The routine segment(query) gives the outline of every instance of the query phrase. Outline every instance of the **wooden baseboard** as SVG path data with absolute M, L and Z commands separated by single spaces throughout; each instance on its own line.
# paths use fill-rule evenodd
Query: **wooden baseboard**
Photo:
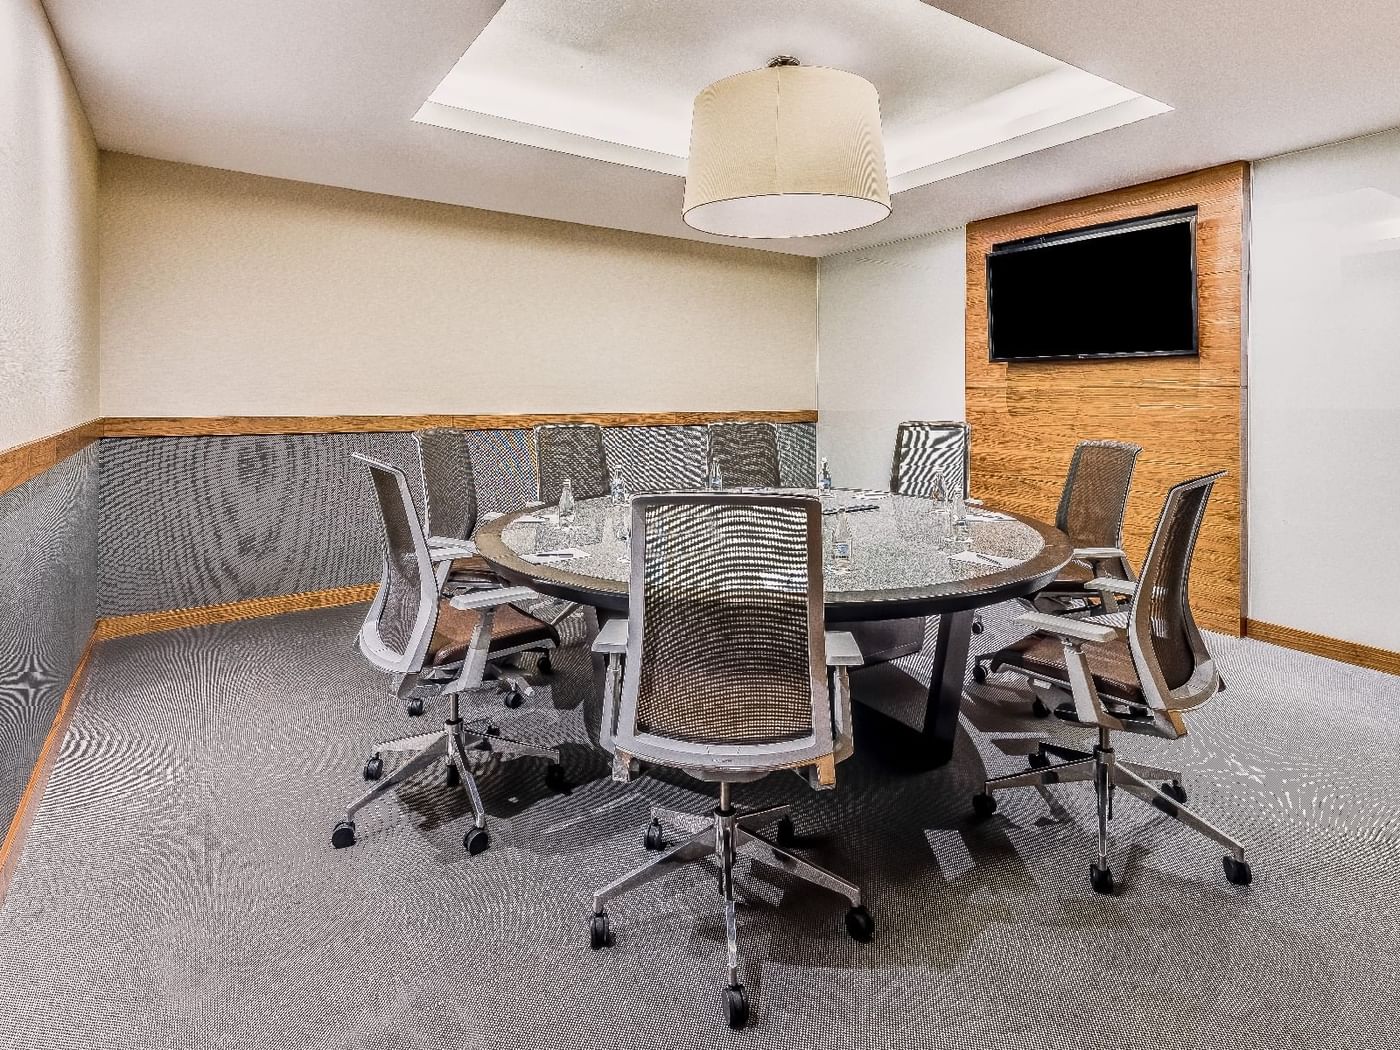
M 1245 636 L 1319 656 L 1400 676 L 1400 652 L 1356 643 L 1252 619 L 1244 621 Z
M 100 618 L 94 632 L 95 640 L 105 640 L 183 628 L 210 625 L 357 603 L 372 600 L 378 585 L 372 583 L 302 593 L 244 600 L 207 606 Z
M 21 855 L 25 838 L 36 814 L 73 713 L 77 696 L 85 676 L 96 639 L 93 635 L 86 644 L 68 684 L 53 722 L 42 746 L 7 832 L 0 846 L 0 902 L 2 904 Z

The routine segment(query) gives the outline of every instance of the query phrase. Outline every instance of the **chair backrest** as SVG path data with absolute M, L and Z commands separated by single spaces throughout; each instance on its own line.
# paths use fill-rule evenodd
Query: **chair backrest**
M 357 453 L 352 457 L 368 465 L 385 532 L 385 549 L 380 587 L 361 628 L 359 643 L 362 653 L 376 666 L 391 672 L 412 672 L 420 670 L 438 614 L 438 587 L 428 546 L 405 474 L 399 468 Z
M 711 423 L 707 428 L 709 461 L 719 463 L 725 487 L 766 487 L 775 488 L 781 486 L 781 477 L 776 428 L 773 424 L 764 422 L 733 422 L 729 423 Z
M 960 494 L 965 500 L 969 495 L 970 463 L 970 426 L 963 421 L 904 421 L 897 428 L 895 452 L 892 465 L 890 488 L 892 492 L 909 496 L 928 497 L 934 494 L 936 478 L 941 474 L 946 493 L 950 496 Z
M 1073 454 L 1057 512 L 1056 527 L 1068 535 L 1075 548 L 1121 547 L 1123 522 L 1136 460 L 1141 451 L 1140 446 L 1122 441 L 1080 441 Z
M 459 429 L 439 428 L 415 433 L 423 484 L 426 533 L 430 536 L 466 540 L 471 537 L 477 522 L 478 507 L 467 432 Z
M 816 497 L 715 492 L 638 496 L 633 501 L 628 651 L 614 747 L 646 761 L 692 770 L 750 772 L 805 765 L 833 752 L 832 714 L 826 671 L 820 501 Z
M 601 426 L 593 424 L 545 424 L 534 429 L 538 478 L 538 498 L 541 503 L 552 504 L 558 502 L 563 480 L 570 478 L 575 499 L 584 499 L 607 495 L 610 490 L 610 478 Z
M 1220 680 L 1203 638 L 1194 621 L 1189 601 L 1189 579 L 1194 549 L 1213 485 L 1225 472 L 1220 472 L 1177 484 L 1168 493 L 1138 581 L 1129 614 L 1128 640 L 1144 692 L 1168 708 L 1191 708 L 1218 691 Z

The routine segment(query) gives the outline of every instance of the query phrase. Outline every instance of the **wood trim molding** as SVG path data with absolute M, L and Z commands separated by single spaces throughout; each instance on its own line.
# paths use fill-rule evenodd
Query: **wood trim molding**
M 98 618 L 93 637 L 99 641 L 189 627 L 203 626 L 358 603 L 372 600 L 379 584 L 372 583 L 316 591 L 250 599 L 199 607 Z
M 94 634 L 87 642 L 63 696 L 50 729 L 45 738 L 0 849 L 0 903 L 2 903 L 23 850 L 24 841 L 38 809 L 73 713 L 77 696 L 85 677 L 96 638 Z
M 103 420 L 95 419 L 60 432 L 0 452 L 0 495 L 29 481 L 95 442 L 103 435 Z
M 1356 643 L 1248 618 L 1244 623 L 1244 632 L 1247 637 L 1318 656 L 1400 676 L 1400 652 Z
M 816 410 L 773 411 L 735 410 L 725 412 L 573 413 L 551 414 L 527 413 L 310 416 L 131 417 L 109 417 L 103 421 L 103 436 L 116 438 L 166 436 L 202 436 L 387 432 L 404 432 L 439 427 L 449 427 L 472 430 L 525 429 L 547 423 L 591 423 L 609 427 L 638 426 L 698 425 L 724 421 L 752 421 L 782 423 L 816 422 Z

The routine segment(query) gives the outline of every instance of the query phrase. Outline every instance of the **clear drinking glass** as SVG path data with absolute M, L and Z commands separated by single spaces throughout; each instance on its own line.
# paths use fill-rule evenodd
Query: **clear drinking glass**
M 831 560 L 833 572 L 841 575 L 850 571 L 854 555 L 852 534 L 847 513 L 844 507 L 838 512 L 836 525 L 831 538 Z
M 559 525 L 564 528 L 572 527 L 575 517 L 575 502 L 571 479 L 566 478 L 562 481 L 557 510 Z

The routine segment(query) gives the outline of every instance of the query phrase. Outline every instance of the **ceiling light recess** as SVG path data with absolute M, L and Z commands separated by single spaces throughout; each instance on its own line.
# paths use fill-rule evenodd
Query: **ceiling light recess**
M 684 222 L 697 230 L 729 237 L 777 239 L 831 234 L 870 226 L 891 213 L 877 91 L 867 80 L 842 70 L 800 65 L 796 59 L 781 55 L 765 68 L 728 77 L 706 87 L 695 97 L 683 211 Z

